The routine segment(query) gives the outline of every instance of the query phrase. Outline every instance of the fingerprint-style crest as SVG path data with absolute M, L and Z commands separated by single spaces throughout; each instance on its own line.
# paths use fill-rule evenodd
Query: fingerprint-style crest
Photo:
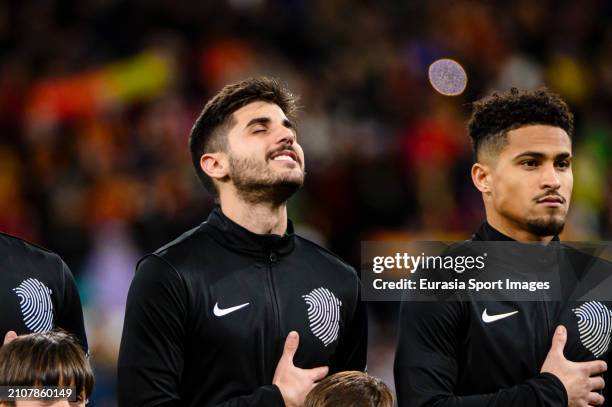
M 33 278 L 25 279 L 18 287 L 12 289 L 19 298 L 19 300 L 24 322 L 27 328 L 34 332 L 43 332 L 53 329 L 53 307 L 51 297 L 51 290 L 38 280 Z
M 340 319 L 340 307 L 342 304 L 340 300 L 334 296 L 334 294 L 326 288 L 321 287 L 311 291 L 310 293 L 302 296 L 307 304 L 307 309 L 311 332 L 322 341 L 325 347 L 327 346 L 338 338 Z
M 600 302 L 592 301 L 583 304 L 579 307 L 572 310 L 578 318 L 578 326 L 581 342 L 585 348 L 592 352 L 595 357 L 599 357 L 607 351 L 611 340 L 612 324 L 612 311 Z

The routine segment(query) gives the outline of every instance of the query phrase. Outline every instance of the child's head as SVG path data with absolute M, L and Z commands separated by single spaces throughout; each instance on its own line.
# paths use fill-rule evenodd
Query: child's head
M 33 401 L 4 402 L 0 405 L 14 405 L 19 407 L 43 405 L 48 406 L 82 406 L 93 391 L 94 379 L 90 365 L 82 348 L 76 339 L 62 331 L 50 331 L 20 336 L 0 348 L 0 386 L 22 386 L 35 387 L 46 386 L 71 387 L 77 396 L 78 402 L 68 404 L 64 401 L 51 404 L 43 404 Z
M 306 397 L 304 407 L 330 407 L 334 406 L 357 407 L 393 407 L 394 403 L 393 396 L 387 385 L 381 380 L 359 371 L 346 371 L 329 376 L 317 384 Z

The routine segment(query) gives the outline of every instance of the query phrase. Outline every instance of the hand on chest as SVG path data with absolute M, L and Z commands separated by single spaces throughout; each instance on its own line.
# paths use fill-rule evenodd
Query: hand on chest
M 549 351 L 554 330 L 559 325 L 565 326 L 568 333 L 564 354 L 569 361 L 584 361 L 602 358 L 609 351 L 612 329 L 612 310 L 607 304 L 592 301 L 571 303 L 538 303 L 518 302 L 513 304 L 505 303 L 480 303 L 472 312 L 472 320 L 470 331 L 470 347 L 484 350 L 484 355 L 507 363 L 522 364 L 537 368 Z

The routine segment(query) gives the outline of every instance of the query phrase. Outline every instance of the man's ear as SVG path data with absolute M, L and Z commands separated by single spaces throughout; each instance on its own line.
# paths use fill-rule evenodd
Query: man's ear
M 490 183 L 491 179 L 491 169 L 488 165 L 481 163 L 477 162 L 473 164 L 471 170 L 471 174 L 472 180 L 475 186 L 479 191 L 483 193 L 487 193 L 491 192 L 491 187 Z
M 216 153 L 206 153 L 202 155 L 200 161 L 200 165 L 202 169 L 208 176 L 214 180 L 220 180 L 228 176 L 229 172 L 229 164 L 226 153 L 218 152 Z

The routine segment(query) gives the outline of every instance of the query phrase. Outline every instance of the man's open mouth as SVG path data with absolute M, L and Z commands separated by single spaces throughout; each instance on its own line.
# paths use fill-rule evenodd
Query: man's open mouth
M 281 150 L 271 155 L 270 159 L 276 161 L 281 161 L 298 162 L 297 154 L 293 151 L 289 150 Z

